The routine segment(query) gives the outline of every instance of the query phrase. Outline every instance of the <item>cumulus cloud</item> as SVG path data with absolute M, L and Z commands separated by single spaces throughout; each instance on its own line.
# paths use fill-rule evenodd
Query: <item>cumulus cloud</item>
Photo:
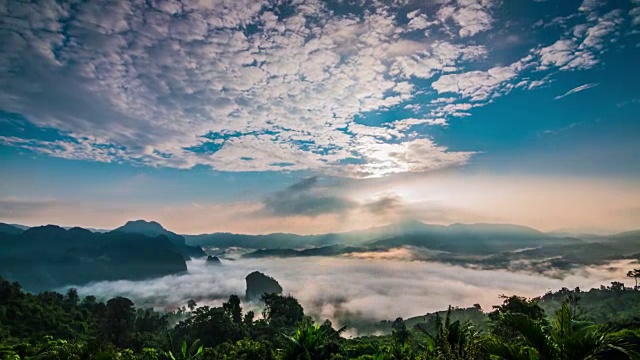
M 501 90 L 508 81 L 516 77 L 517 73 L 515 67 L 495 67 L 485 71 L 473 71 L 464 73 L 444 75 L 431 85 L 439 94 L 446 93 L 456 93 L 465 98 L 469 98 L 474 101 L 479 101 L 486 100 L 494 94 Z
M 582 268 L 566 275 L 564 279 L 552 278 L 533 273 L 498 270 L 478 270 L 430 262 L 402 260 L 412 256 L 405 250 L 400 249 L 373 259 L 370 254 L 365 259 L 316 257 L 308 258 L 236 260 L 224 262 L 222 267 L 208 268 L 203 261 L 196 260 L 188 262 L 189 274 L 171 276 L 143 281 L 125 281 L 101 282 L 79 287 L 79 293 L 83 295 L 93 294 L 105 299 L 119 295 L 134 299 L 137 304 L 172 309 L 185 305 L 189 299 L 194 299 L 201 305 L 220 305 L 231 294 L 244 294 L 245 286 L 244 277 L 252 271 L 258 270 L 276 278 L 283 287 L 285 293 L 289 293 L 298 298 L 307 313 L 319 320 L 330 319 L 339 324 L 348 316 L 374 320 L 384 320 L 422 315 L 428 312 L 446 309 L 448 305 L 467 307 L 477 303 L 487 310 L 500 302 L 499 294 L 515 294 L 530 297 L 544 294 L 547 290 L 578 286 L 584 289 L 598 286 L 611 280 L 624 281 L 624 271 L 634 265 L 626 263 L 617 263 L 601 268 Z M 242 304 L 245 309 L 255 309 L 258 304 Z
M 422 131 L 416 131 L 415 125 L 445 125 L 457 118 L 470 115 L 469 101 L 479 107 L 511 91 L 525 70 L 554 71 L 585 69 L 596 65 L 608 39 L 615 35 L 624 18 L 619 9 L 600 16 L 596 8 L 564 38 L 537 47 L 510 66 L 492 60 L 482 37 L 496 27 L 495 12 L 501 2 L 490 0 L 445 0 L 422 5 L 402 17 L 404 2 L 372 2 L 358 12 L 317 0 L 296 1 L 284 16 L 277 1 L 261 0 L 175 2 L 166 0 L 106 2 L 102 0 L 72 5 L 52 2 L 17 3 L 0 7 L 5 26 L 0 31 L 4 41 L 0 45 L 0 109 L 22 115 L 36 126 L 58 130 L 59 140 L 2 134 L 0 144 L 62 158 L 180 168 L 202 165 L 223 171 L 292 171 L 305 170 L 350 177 L 372 177 L 404 172 L 424 172 L 465 164 L 474 152 L 451 151 Z M 417 116 L 406 118 L 399 115 L 380 125 L 361 121 L 370 112 L 387 112 L 400 107 L 414 110 Z M 435 92 L 455 95 L 454 102 L 429 102 L 429 106 L 420 106 L 422 96 Z M 519 89 L 535 88 L 537 79 L 529 79 Z
M 607 38 L 616 32 L 623 22 L 622 12 L 618 9 L 609 12 L 602 16 L 590 16 L 586 23 L 581 23 L 574 26 L 571 37 L 560 39 L 548 46 L 540 48 L 534 53 L 539 57 L 540 63 L 537 68 L 539 70 L 547 70 L 552 67 L 557 67 L 563 70 L 590 69 L 599 63 L 599 55 L 605 50 L 604 45 Z
M 448 5 L 443 6 L 437 13 L 438 17 L 441 21 L 446 21 L 451 18 L 459 28 L 459 36 L 464 37 L 472 36 L 490 29 L 494 20 L 492 16 L 491 11 L 496 2 L 492 0 L 458 0 L 444 2 Z

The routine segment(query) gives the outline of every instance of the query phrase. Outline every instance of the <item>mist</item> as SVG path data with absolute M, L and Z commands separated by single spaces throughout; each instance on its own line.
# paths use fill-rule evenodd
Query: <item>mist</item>
M 579 287 L 584 290 L 614 281 L 625 281 L 625 272 L 633 267 L 632 262 L 616 262 L 600 267 L 584 267 L 566 274 L 563 279 L 547 277 L 539 274 L 501 270 L 482 270 L 431 262 L 384 259 L 336 257 L 313 257 L 309 258 L 223 260 L 223 266 L 209 266 L 202 260 L 188 261 L 188 273 L 140 281 L 116 281 L 100 282 L 78 287 L 80 295 L 94 295 L 103 299 L 119 296 L 129 297 L 139 306 L 172 309 L 185 305 L 189 299 L 195 299 L 199 305 L 216 306 L 227 300 L 230 294 L 236 294 L 243 298 L 245 291 L 245 276 L 255 270 L 261 271 L 277 279 L 287 294 L 291 294 L 299 300 L 307 314 L 318 320 L 328 319 L 338 324 L 346 317 L 375 320 L 406 318 L 445 309 L 450 305 L 464 307 L 479 303 L 485 311 L 500 303 L 499 294 L 533 297 L 541 295 L 550 290 Z M 245 310 L 258 308 L 260 304 L 243 304 Z

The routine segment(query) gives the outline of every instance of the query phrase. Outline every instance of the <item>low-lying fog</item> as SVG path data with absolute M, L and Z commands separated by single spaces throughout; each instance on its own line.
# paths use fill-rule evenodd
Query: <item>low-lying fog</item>
M 530 297 L 541 295 L 550 290 L 557 290 L 563 287 L 573 288 L 578 286 L 585 290 L 615 281 L 625 282 L 625 272 L 634 266 L 628 262 L 616 262 L 608 266 L 586 268 L 566 274 L 563 280 L 534 274 L 501 270 L 478 270 L 432 262 L 330 257 L 307 257 L 309 258 L 223 260 L 223 266 L 207 266 L 203 259 L 188 262 L 188 274 L 169 276 L 142 281 L 115 281 L 94 283 L 78 288 L 81 295 L 95 295 L 101 298 L 124 296 L 133 299 L 138 306 L 151 306 L 170 309 L 185 305 L 189 299 L 194 299 L 201 305 L 220 305 L 231 294 L 245 295 L 245 275 L 255 270 L 261 271 L 277 279 L 286 292 L 296 297 L 302 304 L 306 313 L 320 320 L 328 318 L 339 324 L 342 317 L 347 314 L 373 319 L 394 319 L 399 316 L 406 318 L 444 309 L 449 305 L 465 307 L 478 303 L 486 310 L 499 303 L 499 294 L 515 294 Z M 256 305 L 244 304 L 246 310 Z

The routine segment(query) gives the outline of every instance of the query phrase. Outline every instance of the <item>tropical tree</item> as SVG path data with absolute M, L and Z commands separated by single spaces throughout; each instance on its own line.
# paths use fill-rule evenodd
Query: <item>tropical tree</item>
M 187 301 L 187 306 L 192 312 L 197 306 L 197 304 L 195 300 L 191 299 Z
M 121 347 L 128 336 L 135 322 L 136 314 L 134 304 L 130 299 L 122 297 L 116 297 L 108 301 L 106 305 L 106 317 L 103 326 L 103 332 L 117 347 Z
M 630 271 L 629 271 L 626 276 L 635 280 L 635 285 L 634 289 L 636 290 L 640 289 L 638 287 L 638 278 L 640 278 L 640 269 L 634 269 Z
M 223 308 L 228 315 L 234 323 L 238 324 L 242 324 L 242 308 L 240 304 L 240 298 L 236 295 L 231 295 L 228 301 L 223 304 Z
M 428 338 L 427 351 L 427 355 L 431 355 L 438 359 L 454 360 L 481 359 L 485 356 L 482 346 L 480 333 L 475 328 L 469 321 L 463 323 L 459 320 L 452 322 L 451 317 L 452 308 L 450 306 L 443 322 L 439 315 L 436 315 L 435 330 L 433 334 L 428 331 L 423 324 L 419 324 L 416 328 L 426 334 Z
M 580 321 L 576 317 L 569 302 L 564 302 L 548 326 L 521 313 L 509 313 L 501 314 L 498 320 L 502 326 L 512 329 L 517 335 L 516 339 L 496 337 L 487 341 L 486 348 L 493 356 L 499 359 L 512 360 L 560 360 L 635 359 L 638 355 L 637 350 L 624 334 L 610 332 L 606 328 Z
M 261 299 L 265 305 L 263 312 L 263 318 L 268 321 L 269 325 L 277 327 L 294 327 L 304 319 L 304 311 L 298 300 L 291 296 L 283 296 L 276 294 L 270 294 L 264 293 Z
M 319 360 L 330 359 L 332 355 L 340 352 L 341 350 L 339 345 L 340 335 L 346 328 L 344 327 L 338 330 L 334 330 L 330 325 L 314 325 L 300 328 L 291 336 L 286 336 L 288 343 L 282 351 L 282 360 Z
M 172 360 L 193 360 L 198 359 L 201 357 L 203 350 L 203 345 L 201 345 L 199 340 L 195 340 L 190 347 L 187 344 L 186 339 L 182 344 L 180 351 L 177 355 L 177 357 L 170 351 L 167 352 L 167 357 Z

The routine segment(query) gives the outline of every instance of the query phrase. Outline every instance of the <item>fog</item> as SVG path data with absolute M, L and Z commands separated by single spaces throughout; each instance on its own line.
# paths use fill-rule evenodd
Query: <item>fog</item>
M 103 299 L 118 296 L 130 297 L 139 306 L 152 306 L 158 308 L 172 309 L 185 305 L 189 299 L 195 299 L 199 305 L 220 305 L 231 294 L 245 295 L 245 275 L 255 270 L 261 271 L 277 279 L 286 292 L 296 297 L 304 307 L 305 312 L 318 320 L 329 319 L 337 323 L 346 315 L 378 320 L 393 319 L 399 316 L 406 318 L 444 309 L 449 305 L 465 307 L 478 303 L 486 310 L 499 303 L 499 294 L 514 294 L 530 297 L 541 295 L 550 290 L 557 290 L 563 287 L 573 288 L 579 286 L 584 290 L 614 281 L 625 281 L 625 272 L 634 266 L 629 262 L 616 262 L 607 266 L 585 268 L 569 273 L 563 279 L 551 278 L 537 274 L 499 270 L 481 270 L 424 261 L 404 261 L 387 258 L 307 257 L 309 258 L 223 260 L 223 266 L 209 266 L 202 260 L 188 261 L 188 273 L 141 281 L 119 281 L 99 282 L 77 288 L 81 295 L 95 295 Z M 255 309 L 258 304 L 244 304 L 245 309 Z

